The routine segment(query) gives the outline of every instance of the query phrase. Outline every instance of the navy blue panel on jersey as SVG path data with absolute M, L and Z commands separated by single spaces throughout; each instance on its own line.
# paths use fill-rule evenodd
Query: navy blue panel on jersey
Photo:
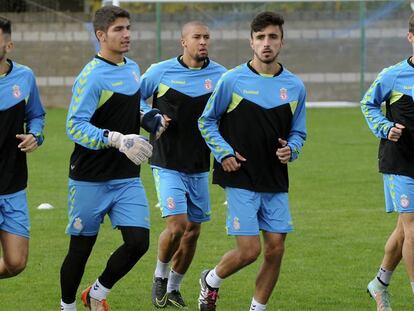
M 189 68 L 177 57 L 151 66 L 142 77 L 141 92 L 143 101 L 153 96 L 153 107 L 158 109 L 172 119 L 168 128 L 157 141 L 151 135 L 151 141 L 154 147 L 153 155 L 150 161 L 151 165 L 187 173 L 197 173 L 209 171 L 210 160 L 208 147 L 198 131 L 197 121 L 205 107 L 208 99 L 221 75 L 226 71 L 224 67 L 212 61 L 207 59 L 202 68 Z M 149 110 L 148 105 L 144 101 L 142 105 L 144 111 Z
M 5 76 L 0 77 L 0 180 L 0 195 L 14 193 L 24 189 L 27 184 L 27 174 L 26 153 L 20 150 L 17 146 L 21 141 L 16 138 L 16 134 L 32 133 L 40 146 L 43 141 L 43 135 L 44 119 L 45 113 L 41 103 L 38 90 L 33 72 L 30 68 L 8 60 L 10 68 Z

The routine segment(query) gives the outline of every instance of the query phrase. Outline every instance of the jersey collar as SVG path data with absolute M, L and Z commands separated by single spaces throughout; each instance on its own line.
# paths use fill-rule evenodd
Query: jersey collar
M 3 78 L 10 74 L 11 70 L 12 72 L 13 66 L 13 62 L 9 59 L 6 60 L 9 65 L 9 68 L 7 72 L 1 75 L 0 74 L 0 78 Z
M 412 61 L 411 62 L 411 58 L 410 56 L 407 60 L 407 62 L 410 66 L 414 68 L 414 65 Z
M 190 67 L 185 64 L 182 59 L 183 57 L 183 55 L 179 55 L 177 58 L 177 61 L 184 67 L 188 69 L 194 69 Z M 204 61 L 204 62 L 201 68 L 198 69 L 203 69 L 207 67 L 208 66 L 210 62 L 209 58 L 206 58 Z
M 252 67 L 250 63 L 251 63 L 252 60 L 249 60 L 247 63 L 247 67 L 254 73 L 258 75 L 263 76 L 263 75 L 258 72 Z M 279 76 L 283 71 L 283 65 L 281 63 L 277 63 L 281 66 L 280 67 L 279 71 L 274 74 L 273 77 Z
M 111 65 L 115 66 L 119 66 L 119 64 L 114 63 L 102 57 L 102 56 L 98 54 L 94 56 L 96 57 L 95 58 L 99 59 Z M 125 63 L 127 62 L 125 56 L 123 59 L 123 64 L 127 64 Z

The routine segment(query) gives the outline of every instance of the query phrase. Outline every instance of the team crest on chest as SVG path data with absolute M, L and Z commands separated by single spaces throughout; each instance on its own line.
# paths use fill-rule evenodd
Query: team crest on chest
M 288 98 L 288 92 L 286 88 L 281 88 L 280 91 L 280 98 L 283 100 L 287 100 Z
M 20 87 L 18 85 L 14 85 L 12 88 L 12 93 L 15 98 L 19 98 L 21 95 Z
M 134 70 L 132 73 L 134 77 L 134 79 L 137 81 L 135 82 L 139 82 L 140 79 L 138 75 Z
M 205 89 L 209 91 L 212 89 L 212 81 L 210 79 L 206 79 L 204 83 Z

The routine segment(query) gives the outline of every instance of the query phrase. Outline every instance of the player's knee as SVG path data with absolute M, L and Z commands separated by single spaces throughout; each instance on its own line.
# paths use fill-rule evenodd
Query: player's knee
M 395 236 L 397 240 L 402 242 L 404 239 L 405 234 L 404 231 L 404 227 L 402 226 L 398 226 L 395 230 L 396 233 Z
M 284 243 L 279 243 L 270 247 L 265 250 L 264 257 L 265 261 L 275 261 L 275 259 L 280 258 L 283 256 L 285 250 Z
M 140 258 L 148 251 L 149 247 L 149 240 L 144 240 L 134 243 L 130 243 L 126 244 L 126 248 L 129 255 L 129 256 L 135 260 L 136 260 Z
M 77 261 L 86 261 L 88 258 L 96 241 L 97 236 L 71 236 L 70 244 L 69 246 L 68 255 L 67 253 L 68 260 Z
M 9 261 L 5 262 L 6 268 L 10 277 L 15 276 L 19 274 L 24 270 L 26 266 L 27 260 L 26 258 L 15 258 L 17 259 L 7 260 Z
M 409 244 L 414 245 L 414 228 L 405 228 L 404 233 L 404 243 L 411 243 Z
M 189 229 L 187 227 L 187 229 L 184 234 L 184 238 L 189 242 L 187 243 L 196 243 L 200 235 L 200 226 L 194 226 Z
M 186 223 L 176 222 L 174 223 L 170 223 L 168 227 L 169 232 L 170 234 L 171 240 L 175 241 L 179 241 L 183 236 L 185 232 L 186 228 Z
M 253 263 L 259 256 L 261 252 L 261 250 L 260 245 L 258 246 L 252 246 L 247 249 L 242 250 L 241 253 L 240 258 L 244 265 L 247 265 Z
M 138 230 L 132 234 L 128 236 L 129 237 L 125 239 L 125 247 L 130 257 L 134 259 L 138 259 L 141 257 L 148 251 L 149 247 L 149 231 L 150 230 L 141 228 L 141 230 Z
M 384 252 L 387 253 L 389 252 L 394 253 L 396 247 L 401 248 L 404 243 L 405 237 L 404 228 L 401 224 L 401 226 L 397 226 L 389 240 L 393 243 L 387 242 L 384 247 Z

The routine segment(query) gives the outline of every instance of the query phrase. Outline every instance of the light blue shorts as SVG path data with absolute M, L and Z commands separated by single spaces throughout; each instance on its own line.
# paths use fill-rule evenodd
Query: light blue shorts
M 130 226 L 135 227 L 150 228 L 149 211 L 146 195 L 140 179 L 138 178 L 124 179 L 112 180 L 105 182 L 92 182 L 76 181 L 69 178 L 69 211 L 68 209 L 69 222 L 65 233 L 71 235 L 77 235 L 90 236 L 97 235 L 100 225 L 103 221 L 107 213 L 114 228 L 121 226 Z
M 24 237 L 29 238 L 30 234 L 30 230 L 29 213 L 27 203 L 26 191 L 24 190 L 12 194 L 0 195 L 0 230 L 16 235 Z
M 386 208 L 386 212 L 390 213 L 391 212 L 395 211 L 399 213 L 414 213 L 414 179 L 407 176 L 388 174 L 383 174 L 384 185 L 384 189 Z
M 183 173 L 173 170 L 161 168 L 153 167 L 153 172 L 158 199 L 160 204 L 160 208 L 162 213 L 162 217 L 166 217 L 172 215 L 187 214 L 190 221 L 197 223 L 209 221 L 211 212 L 208 185 L 208 172 L 203 173 L 189 174 Z
M 275 233 L 287 233 L 293 230 L 288 201 L 288 193 L 269 193 L 255 192 L 248 190 L 236 188 L 226 187 L 225 190 L 227 198 L 227 207 L 228 207 L 226 224 L 228 235 L 253 236 L 258 235 L 260 230 Z

